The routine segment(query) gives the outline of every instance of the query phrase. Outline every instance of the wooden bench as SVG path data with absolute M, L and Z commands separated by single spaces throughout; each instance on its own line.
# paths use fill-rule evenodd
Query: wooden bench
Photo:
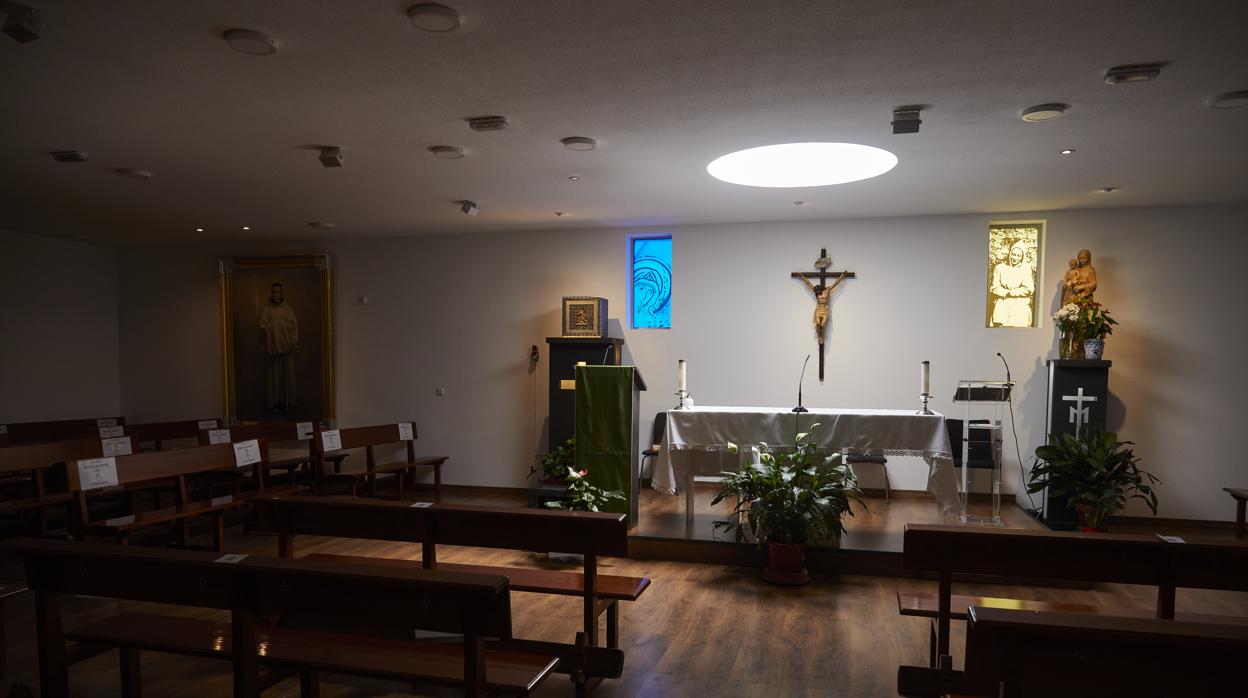
M 162 450 L 168 441 L 192 441 L 198 438 L 200 430 L 209 429 L 216 429 L 222 425 L 222 420 L 215 418 L 160 422 L 125 425 L 126 433 L 136 437 L 141 446 L 150 442 L 156 450 Z
M 238 469 L 233 444 L 223 444 L 167 451 L 156 451 L 115 458 L 116 481 L 103 489 L 83 480 L 83 472 L 89 465 L 88 460 L 79 460 L 67 468 L 70 491 L 75 495 L 75 537 L 81 540 L 86 534 L 107 535 L 124 545 L 136 531 L 165 524 L 176 524 L 178 545 L 188 546 L 191 519 L 201 516 L 212 516 L 213 549 L 224 552 L 224 513 L 245 505 L 245 499 L 234 494 L 213 498 L 209 489 L 207 499 L 191 500 L 188 478 L 216 473 L 236 473 Z M 132 510 L 130 514 L 101 521 L 92 521 L 89 517 L 88 499 L 93 493 L 115 491 L 119 488 L 142 486 L 147 482 L 174 482 L 174 506 L 139 512 Z M 265 443 L 257 442 L 261 459 L 265 458 Z
M 70 695 L 70 663 L 118 647 L 123 695 L 141 694 L 140 651 L 155 651 L 231 661 L 235 696 L 258 697 L 264 684 L 281 680 L 291 668 L 300 673 L 301 696 L 317 696 L 320 671 L 460 687 L 472 697 L 488 693 L 527 694 L 547 677 L 557 661 L 553 657 L 485 649 L 486 638 L 511 638 L 510 591 L 505 577 L 422 570 L 403 570 L 191 552 L 18 538 L 2 547 L 23 556 L 30 586 L 35 594 L 40 683 L 44 697 L 61 698 Z M 229 622 L 125 612 L 64 633 L 56 594 L 63 593 L 225 610 L 230 613 Z M 462 645 L 420 643 L 411 639 L 413 629 L 463 635 Z M 73 656 L 67 651 L 66 639 L 84 645 Z M 264 626 L 258 619 L 281 617 L 281 626 Z M 342 604 L 345 598 L 367 598 L 364 604 Z M 272 670 L 262 678 L 260 665 Z
M 992 698 L 1020 698 L 1062 696 L 1066 698 L 1099 698 L 1106 696 L 1227 696 L 1244 694 L 1243 673 L 1239 664 L 1248 653 L 1248 626 L 1169 620 L 970 607 L 967 635 L 967 660 L 961 692 Z
M 275 470 L 285 471 L 285 483 L 288 487 L 296 485 L 295 473 L 302 469 L 310 483 L 312 464 L 316 461 L 315 441 L 320 429 L 314 422 L 297 423 L 272 421 L 247 423 L 216 429 L 199 431 L 200 445 L 210 445 L 214 443 L 228 443 L 258 439 L 264 439 L 268 446 L 268 459 L 265 463 L 266 482 L 268 473 Z M 344 450 L 323 454 L 323 460 L 332 465 L 334 473 L 341 469 L 341 463 L 349 456 Z
M 582 597 L 583 633 L 589 646 L 598 646 L 598 620 L 605 612 L 607 629 L 606 648 L 619 648 L 619 602 L 636 600 L 650 584 L 650 579 L 598 574 L 599 556 L 627 556 L 627 519 L 623 514 L 437 504 L 416 507 L 402 502 L 339 497 L 258 497 L 254 501 L 259 529 L 278 532 L 279 555 L 292 559 L 295 554 L 294 537 L 300 534 L 422 543 L 421 561 L 317 554 L 307 558 L 399 568 L 422 568 L 507 576 L 514 591 Z M 582 572 L 573 572 L 445 563 L 436 561 L 438 544 L 545 552 L 584 554 Z M 560 671 L 582 681 L 592 677 L 617 678 L 622 670 L 623 655 L 586 653 L 570 645 L 559 646 Z
M 316 446 L 316 462 L 313 467 L 314 491 L 321 496 L 327 494 L 327 485 L 331 483 L 346 483 L 352 496 L 358 496 L 362 485 L 367 485 L 368 495 L 376 496 L 378 477 L 394 479 L 397 499 L 404 499 L 405 480 L 419 468 L 432 467 L 434 475 L 434 498 L 440 499 L 442 478 L 441 469 L 448 456 L 416 457 L 414 446 L 416 432 L 414 423 L 401 423 L 322 431 L 314 442 Z M 328 452 L 364 447 L 366 454 L 366 466 L 364 471 L 326 473 L 324 466 Z M 405 460 L 381 464 L 376 462 L 376 447 L 393 444 L 405 444 Z M 326 448 L 326 442 L 339 445 Z
M 1242 538 L 1248 535 L 1248 522 L 1246 522 L 1246 511 L 1248 511 L 1248 489 L 1228 488 L 1224 488 L 1224 491 L 1230 494 L 1236 502 L 1236 515 L 1235 534 L 1237 538 Z
M 125 421 L 123 417 L 102 417 L 96 418 L 16 423 L 0 425 L 0 446 L 54 441 L 99 438 L 99 428 L 124 425 Z
M 73 494 L 68 491 L 50 491 L 48 480 L 55 470 L 58 480 L 63 480 L 60 469 L 67 463 L 83 458 L 92 458 L 102 456 L 106 446 L 113 452 L 137 453 L 137 444 L 132 438 L 122 437 L 105 442 L 98 438 L 80 440 L 16 445 L 0 448 L 0 477 L 5 488 L 16 492 L 16 496 L 0 501 L 0 514 L 17 514 L 33 510 L 38 534 L 43 535 L 47 530 L 47 514 L 49 508 L 64 508 L 68 511 L 73 502 Z
M 952 575 L 961 574 L 1024 577 L 1156 586 L 1158 591 L 1156 608 L 1152 617 L 1175 620 L 1175 591 L 1177 587 L 1248 591 L 1248 545 L 1189 539 L 1184 543 L 1168 543 L 1156 536 L 1077 533 L 911 524 L 905 528 L 903 564 L 907 569 L 938 572 L 940 590 L 935 594 L 900 592 L 897 599 L 901 614 L 933 617 L 932 648 L 928 668 L 902 666 L 899 671 L 899 691 L 904 695 L 930 695 L 941 682 L 946 686 L 957 679 L 949 652 L 949 621 L 966 617 L 966 609 L 973 604 L 988 607 L 1012 606 L 1029 611 L 1094 614 L 1133 617 L 1144 615 L 1144 611 L 973 597 L 955 597 L 952 593 Z M 1243 618 L 1223 622 L 1240 623 Z

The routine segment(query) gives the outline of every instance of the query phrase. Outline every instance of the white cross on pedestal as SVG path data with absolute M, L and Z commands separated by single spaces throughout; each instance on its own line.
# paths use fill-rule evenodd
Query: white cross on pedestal
M 1076 425 L 1075 431 L 1077 435 L 1088 420 L 1090 420 L 1090 406 L 1085 406 L 1084 403 L 1092 403 L 1098 401 L 1098 398 L 1094 396 L 1084 396 L 1084 387 L 1079 387 L 1076 395 L 1067 395 L 1062 397 L 1062 401 L 1075 402 L 1075 406 L 1070 407 L 1070 422 Z

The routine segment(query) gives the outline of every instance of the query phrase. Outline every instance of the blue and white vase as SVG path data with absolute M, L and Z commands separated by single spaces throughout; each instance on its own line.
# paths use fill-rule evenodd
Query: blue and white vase
M 1084 358 L 1087 360 L 1100 360 L 1102 359 L 1105 342 L 1104 338 L 1092 338 L 1084 340 Z

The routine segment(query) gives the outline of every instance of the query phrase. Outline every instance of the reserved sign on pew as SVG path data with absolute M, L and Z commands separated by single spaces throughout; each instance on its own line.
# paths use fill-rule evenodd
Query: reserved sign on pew
M 260 462 L 261 458 L 258 440 L 254 439 L 233 444 L 236 466 L 240 468 Z
M 341 450 L 342 447 L 340 431 L 336 429 L 322 432 L 322 449 L 326 452 Z
M 119 482 L 115 457 L 110 456 L 101 458 L 78 460 L 77 466 L 80 488 L 85 491 L 118 486 Z
M 8 430 L 7 425 L 1 424 L 0 425 L 0 434 L 7 434 Z
M 96 420 L 97 424 L 97 427 L 101 428 L 112 427 L 117 427 L 117 418 L 101 418 Z
M 130 437 L 120 436 L 122 437 L 108 438 L 101 439 L 102 452 L 104 456 L 132 455 L 132 446 Z
M 115 425 L 113 426 L 105 426 L 99 428 L 99 434 L 100 438 L 114 438 L 124 436 L 124 427 Z
M 405 441 L 413 440 L 414 437 L 413 432 L 413 428 L 411 423 L 399 423 L 398 425 L 399 439 Z
M 314 433 L 314 426 L 313 422 L 300 422 L 296 424 L 297 434 L 297 439 L 300 440 L 309 439 L 313 437 Z
M 212 445 L 230 443 L 231 439 L 230 429 L 211 429 L 208 434 L 209 444 Z
M 216 429 L 219 425 L 218 420 L 214 419 L 208 420 L 200 420 L 198 423 L 198 429 L 203 430 L 209 430 Z

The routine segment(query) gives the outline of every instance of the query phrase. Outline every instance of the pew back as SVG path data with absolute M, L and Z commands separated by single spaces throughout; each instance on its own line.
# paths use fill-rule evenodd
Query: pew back
M 235 451 L 232 444 L 221 444 L 169 451 L 157 451 L 116 457 L 117 485 L 125 486 L 134 485 L 155 480 L 163 480 L 222 470 L 231 471 L 236 468 Z M 80 469 L 71 465 L 67 470 L 70 491 L 83 492 L 83 483 L 80 476 Z M 262 462 L 267 456 L 267 445 L 263 442 L 259 443 Z
M 196 439 L 201 429 L 215 429 L 221 425 L 221 420 L 216 418 L 174 421 L 127 425 L 126 433 L 135 436 L 140 443 L 154 443 L 156 450 L 162 449 L 164 441 L 190 439 Z
M 7 444 L 14 444 L 100 437 L 100 427 L 122 426 L 126 421 L 121 417 L 103 417 L 96 418 L 18 423 L 5 424 L 4 436 Z

